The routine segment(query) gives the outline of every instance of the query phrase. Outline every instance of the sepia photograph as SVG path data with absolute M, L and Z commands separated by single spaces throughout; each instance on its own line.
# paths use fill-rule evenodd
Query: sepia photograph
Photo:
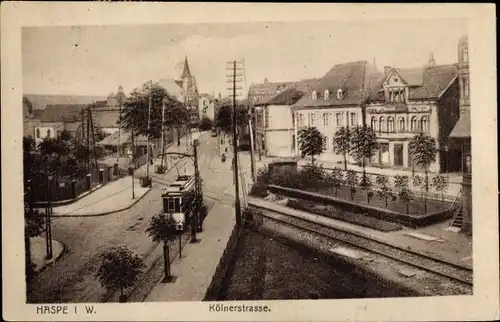
M 486 81 L 471 72 L 481 60 L 471 42 L 472 20 L 465 16 L 447 17 L 367 19 L 309 19 L 305 12 L 301 21 L 260 19 L 231 21 L 107 23 L 102 10 L 100 23 L 73 23 L 67 19 L 54 25 L 20 25 L 17 43 L 20 74 L 15 105 L 18 130 L 2 132 L 2 142 L 17 142 L 20 193 L 8 200 L 4 192 L 3 203 L 15 203 L 19 223 L 24 223 L 24 244 L 19 236 L 16 270 L 22 277 L 22 287 L 15 290 L 33 319 L 93 319 L 105 310 L 101 304 L 119 304 L 115 317 L 127 320 L 148 318 L 140 315 L 126 316 L 125 311 L 147 303 L 160 310 L 168 303 L 205 303 L 199 314 L 250 312 L 253 319 L 268 319 L 279 310 L 275 303 L 334 303 L 345 300 L 407 300 L 426 298 L 423 303 L 449 297 L 470 301 L 477 293 L 477 261 L 484 261 L 490 253 L 478 258 L 476 242 L 485 236 L 475 226 L 486 226 L 477 205 L 496 200 L 472 198 L 486 183 L 496 196 L 496 171 L 476 189 L 473 174 L 488 171 L 473 156 L 494 158 L 497 153 L 484 151 L 485 133 L 476 139 L 471 113 L 495 113 L 495 105 L 486 108 L 475 88 Z M 283 308 L 273 319 L 292 320 Z M 496 119 L 490 131 L 490 142 L 495 140 Z M 498 221 L 497 205 L 489 216 Z M 161 4 L 166 11 L 177 4 Z

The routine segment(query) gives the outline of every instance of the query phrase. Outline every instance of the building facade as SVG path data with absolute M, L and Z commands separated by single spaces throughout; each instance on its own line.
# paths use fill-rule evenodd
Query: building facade
M 267 156 L 288 157 L 295 157 L 295 147 L 296 141 L 294 127 L 294 114 L 291 107 L 306 93 L 291 87 L 266 100 L 255 104 L 254 112 L 255 118 L 255 127 L 257 151 Z
M 296 157 L 300 156 L 298 141 L 298 132 L 305 127 L 316 127 L 324 137 L 323 152 L 317 159 L 330 162 L 342 162 L 344 156 L 334 153 L 333 144 L 336 132 L 343 127 L 350 128 L 363 125 L 363 110 L 367 93 L 382 77 L 375 66 L 365 61 L 359 61 L 336 65 L 310 90 L 293 106 L 294 113 L 295 151 Z M 349 157 L 348 161 L 352 162 L 356 161 Z
M 470 85 L 469 62 L 468 37 L 464 36 L 459 39 L 457 51 L 458 55 L 458 73 L 460 116 L 458 121 L 450 135 L 450 142 L 461 149 L 462 153 L 461 163 L 461 170 L 463 175 L 462 184 L 462 199 L 461 197 L 463 219 L 461 227 L 464 232 L 468 233 L 472 232 L 472 166 L 471 134 Z
M 438 146 L 438 153 L 436 162 L 429 167 L 430 172 L 451 172 L 459 170 L 460 164 L 456 162 L 460 152 L 447 145 L 448 137 L 459 116 L 457 69 L 456 65 L 446 65 L 436 66 L 432 53 L 428 65 L 422 68 L 393 68 L 386 66 L 384 70 L 384 77 L 381 82 L 370 91 L 366 105 L 366 124 L 372 128 L 376 135 L 380 148 L 370 162 L 370 166 L 387 167 L 408 170 L 422 170 L 414 161 L 409 150 L 409 143 L 414 136 L 419 133 L 424 133 L 436 139 Z
M 213 95 L 207 94 L 201 94 L 199 97 L 199 104 L 198 108 L 199 116 L 200 120 L 205 117 L 206 117 L 211 120 L 215 120 L 216 105 L 217 101 L 215 97 Z

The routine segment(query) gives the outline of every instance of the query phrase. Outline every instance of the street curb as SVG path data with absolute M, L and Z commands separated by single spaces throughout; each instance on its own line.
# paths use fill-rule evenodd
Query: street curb
M 45 271 L 50 265 L 54 265 L 61 259 L 66 255 L 70 253 L 70 250 L 68 246 L 64 243 L 58 240 L 55 241 L 59 242 L 63 247 L 63 248 L 61 252 L 52 262 L 48 263 L 43 266 L 37 271 L 35 273 L 35 278 L 37 277 Z
M 81 217 L 96 217 L 103 216 L 119 212 L 130 209 L 131 208 L 145 196 L 152 190 L 152 188 L 148 188 L 148 189 L 143 195 L 136 199 L 135 199 L 133 203 L 125 207 L 118 209 L 101 213 L 97 213 L 82 215 L 51 215 L 51 217 L 64 218 L 68 218 L 72 217 L 76 218 Z

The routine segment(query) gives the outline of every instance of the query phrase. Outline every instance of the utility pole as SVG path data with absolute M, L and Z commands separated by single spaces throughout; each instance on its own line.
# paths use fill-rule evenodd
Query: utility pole
M 135 171 L 135 163 L 134 156 L 135 152 L 134 139 L 134 129 L 133 118 L 132 118 L 131 137 L 131 148 L 132 170 L 131 179 L 132 177 L 132 199 L 135 199 L 135 194 L 134 187 L 135 175 L 134 177 Z
M 98 170 L 97 157 L 95 141 L 95 134 L 93 122 L 92 113 L 92 112 L 90 105 L 88 109 L 90 128 L 91 128 L 92 138 L 93 150 L 94 158 L 94 162 L 96 170 L 97 172 Z
M 148 125 L 147 130 L 148 128 L 147 139 L 147 179 L 150 186 L 152 185 L 152 180 L 150 180 L 149 172 L 150 156 L 150 121 L 151 115 L 152 95 L 152 85 L 150 88 L 149 96 L 148 115 Z
M 199 174 L 198 161 L 198 149 L 199 141 L 195 140 L 193 143 L 194 160 L 195 180 L 195 194 L 194 207 L 194 211 L 191 217 L 191 238 L 190 243 L 198 243 L 200 239 L 197 239 L 196 233 L 200 227 L 200 223 L 199 214 L 201 207 L 202 200 L 201 179 Z
M 48 161 L 46 158 L 45 166 L 46 192 L 46 206 L 45 210 L 46 228 L 46 260 L 52 259 L 53 255 L 52 246 L 51 221 L 50 215 L 52 210 L 51 208 L 51 204 L 50 200 L 51 196 L 50 191 L 51 186 L 50 183 L 51 178 L 48 174 Z
M 247 112 L 248 122 L 250 141 L 250 147 L 251 169 L 251 177 L 253 182 L 255 182 L 255 166 L 254 147 L 254 143 L 253 130 L 252 119 L 253 115 L 250 103 L 250 99 L 248 91 L 247 93 Z M 247 89 L 246 74 L 245 63 L 243 58 L 242 62 L 243 72 L 245 84 L 245 89 Z
M 123 97 L 121 94 L 119 97 L 119 126 L 118 131 L 117 150 L 117 164 L 119 163 L 120 151 L 120 143 L 121 127 L 122 111 Z
M 165 103 L 163 100 L 162 105 L 162 124 L 161 129 L 162 133 L 161 138 L 161 149 L 162 153 L 161 160 L 161 168 L 163 168 L 164 162 L 164 157 L 165 149 L 164 151 L 165 141 L 165 132 L 164 128 L 165 118 Z
M 239 191 L 238 164 L 238 151 L 237 118 L 237 111 L 236 102 L 237 90 L 241 90 L 242 88 L 236 86 L 237 81 L 239 82 L 242 80 L 235 77 L 240 76 L 244 76 L 241 74 L 237 74 L 237 70 L 243 70 L 237 67 L 237 62 L 236 60 L 232 62 L 232 68 L 227 70 L 231 71 L 231 75 L 226 75 L 231 78 L 226 82 L 232 83 L 232 88 L 227 88 L 232 91 L 233 105 L 232 114 L 233 150 L 233 163 L 235 194 L 235 208 L 236 226 L 240 228 L 242 219 L 241 216 L 241 211 Z

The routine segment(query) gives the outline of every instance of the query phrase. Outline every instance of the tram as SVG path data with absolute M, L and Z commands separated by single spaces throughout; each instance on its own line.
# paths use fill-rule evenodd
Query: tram
M 175 182 L 167 186 L 167 188 L 162 190 L 163 212 L 164 214 L 168 214 L 175 222 L 176 230 L 181 231 L 185 231 L 186 227 L 195 211 L 195 200 L 196 196 L 195 185 L 195 175 L 180 175 Z

